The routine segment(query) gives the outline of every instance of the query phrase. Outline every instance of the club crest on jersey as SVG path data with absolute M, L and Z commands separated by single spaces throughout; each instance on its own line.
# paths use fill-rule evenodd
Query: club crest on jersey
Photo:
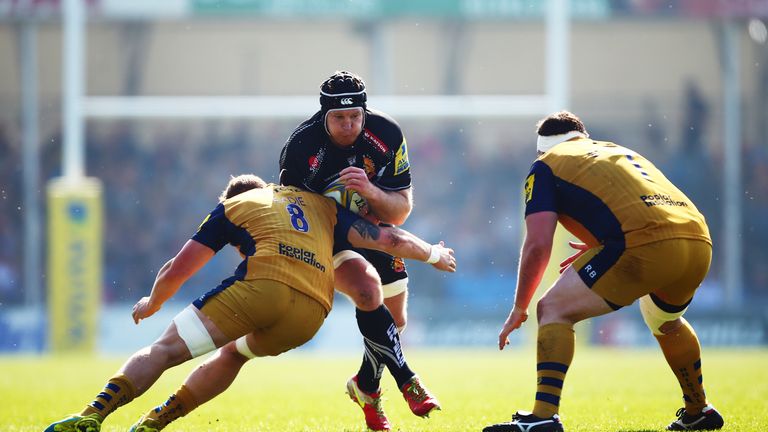
M 392 264 L 392 268 L 395 272 L 400 273 L 404 271 L 405 271 L 405 265 L 403 259 L 399 257 L 393 257 Z
M 373 178 L 376 174 L 375 164 L 371 158 L 367 156 L 363 156 L 363 167 L 369 179 Z
M 525 188 L 525 202 L 528 203 L 532 198 L 533 188 L 534 184 L 535 176 L 534 174 L 529 175 L 526 180 L 524 190 Z
M 407 148 L 406 140 L 404 139 L 395 157 L 395 166 L 394 175 L 399 175 L 408 170 L 410 166 L 409 163 Z
M 382 153 L 388 153 L 389 149 L 377 136 L 373 134 L 367 129 L 365 129 L 363 135 L 365 140 L 371 144 L 375 148 Z

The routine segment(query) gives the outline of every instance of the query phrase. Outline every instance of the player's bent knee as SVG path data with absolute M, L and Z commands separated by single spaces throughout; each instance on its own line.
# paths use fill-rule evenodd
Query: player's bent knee
M 650 294 L 640 298 L 639 305 L 644 321 L 648 327 L 655 336 L 661 336 L 674 331 L 682 325 L 681 317 L 688 308 L 683 306 L 682 310 L 676 311 L 667 311 L 658 306 Z
M 343 291 L 352 301 L 358 309 L 365 311 L 372 311 L 381 306 L 382 300 L 378 284 L 374 284 L 362 282 L 356 286 Z
M 373 266 L 369 263 L 360 255 L 353 251 L 342 251 L 334 256 L 336 289 L 350 298 L 357 308 L 366 311 L 371 311 L 381 306 L 383 300 L 380 279 Z
M 207 353 L 216 349 L 216 347 L 209 333 L 195 311 L 193 305 L 189 305 L 177 315 L 173 319 L 178 335 L 185 344 L 190 354 L 194 358 Z
M 536 310 L 537 322 L 540 324 L 559 318 L 559 314 L 560 310 L 556 305 L 552 297 L 545 294 L 536 304 Z

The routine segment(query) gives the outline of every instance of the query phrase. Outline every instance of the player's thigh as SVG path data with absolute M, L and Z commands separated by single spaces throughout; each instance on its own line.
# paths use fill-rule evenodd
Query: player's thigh
M 588 318 L 605 314 L 614 311 L 603 298 L 594 293 L 583 281 L 571 265 L 562 273 L 558 279 L 539 301 L 537 305 L 537 318 L 540 325 L 544 325 L 552 323 L 575 323 Z
M 353 251 L 344 251 L 334 256 L 335 267 L 334 280 L 336 290 L 348 296 L 358 308 L 368 311 L 376 309 L 382 304 L 383 298 L 381 288 L 381 283 L 378 274 L 373 266 L 361 255 Z M 343 254 L 345 256 L 342 262 L 339 257 Z
M 269 327 L 282 318 L 283 314 L 291 305 L 292 288 L 281 282 L 267 279 L 257 279 L 259 280 L 234 281 L 224 289 L 220 289 L 213 295 L 202 297 L 194 303 L 200 310 L 227 338 L 227 342 L 259 329 Z
M 275 356 L 302 345 L 311 340 L 320 328 L 326 317 L 328 312 L 323 305 L 314 299 L 296 290 L 292 290 L 291 297 L 291 305 L 279 320 L 269 327 L 257 330 L 246 336 L 248 347 L 255 356 Z

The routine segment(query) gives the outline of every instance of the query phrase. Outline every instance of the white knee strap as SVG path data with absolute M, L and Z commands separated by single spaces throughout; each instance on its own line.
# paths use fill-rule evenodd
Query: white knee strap
M 195 311 L 196 307 L 192 305 L 189 305 L 177 315 L 173 319 L 178 333 L 180 337 L 185 343 L 193 358 L 212 351 L 216 349 L 215 345 L 209 333 Z
M 235 343 L 237 352 L 245 357 L 250 360 L 257 357 L 250 349 L 247 343 L 246 339 L 247 335 L 246 335 L 237 339 Z
M 673 321 L 681 317 L 687 309 L 687 307 L 681 311 L 672 313 L 662 310 L 655 304 L 649 295 L 646 295 L 640 298 L 639 305 L 644 321 L 653 334 L 659 336 L 664 334 L 660 329 L 662 325 L 669 321 Z

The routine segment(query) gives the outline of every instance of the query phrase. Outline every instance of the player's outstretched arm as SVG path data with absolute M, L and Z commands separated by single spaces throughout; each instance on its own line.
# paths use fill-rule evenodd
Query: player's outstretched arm
M 132 315 L 135 323 L 156 313 L 166 301 L 172 297 L 185 282 L 209 261 L 216 254 L 212 249 L 194 240 L 188 240 L 176 256 L 167 262 L 159 271 L 153 286 L 150 296 L 142 298 L 134 305 Z
M 381 227 L 373 224 L 363 219 L 357 219 L 352 225 L 346 237 L 353 246 L 368 249 L 376 249 L 399 257 L 427 262 L 442 271 L 455 272 L 456 268 L 456 262 L 453 249 L 445 247 L 442 241 L 437 244 L 432 245 L 409 232 L 395 227 Z
M 519 328 L 528 319 L 528 307 L 537 288 L 542 278 L 550 257 L 553 238 L 557 222 L 557 213 L 545 211 L 528 215 L 525 220 L 526 224 L 526 232 L 520 258 L 514 304 L 499 334 L 499 349 L 503 349 L 508 343 L 508 335 L 513 331 Z

